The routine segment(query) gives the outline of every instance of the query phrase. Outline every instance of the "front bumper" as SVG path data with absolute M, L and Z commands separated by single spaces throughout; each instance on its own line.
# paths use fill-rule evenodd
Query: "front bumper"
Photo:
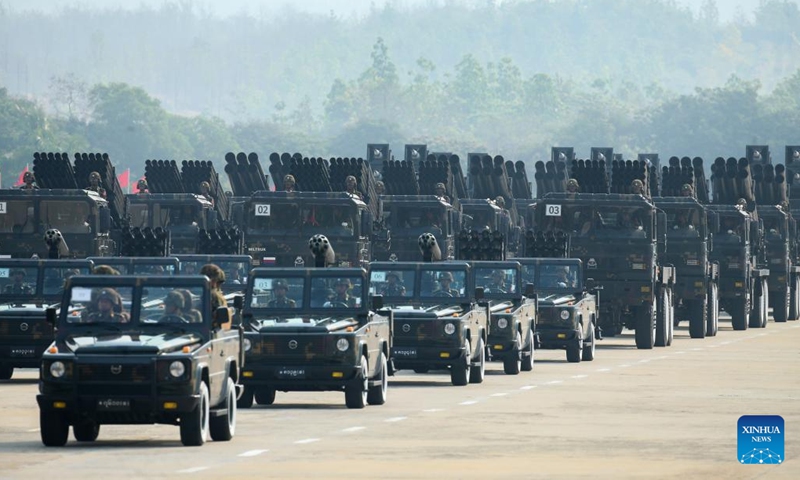
M 536 347 L 542 349 L 560 349 L 579 344 L 583 333 L 577 329 L 540 326 L 537 330 L 536 335 L 537 342 Z
M 336 391 L 343 390 L 350 383 L 360 381 L 362 372 L 361 366 L 349 365 L 327 366 L 307 365 L 259 365 L 250 363 L 242 370 L 241 382 L 245 387 L 264 388 L 270 388 L 282 391 Z
M 399 370 L 406 369 L 422 368 L 437 369 L 444 369 L 461 362 L 466 354 L 466 347 L 441 346 L 439 347 L 422 346 L 412 347 L 396 346 L 392 348 L 391 355 L 395 368 Z
M 179 414 L 191 412 L 196 409 L 200 402 L 200 395 L 161 396 L 157 397 L 129 396 L 100 396 L 57 394 L 40 394 L 36 397 L 40 410 L 64 412 L 72 423 L 81 418 L 90 418 L 101 424 L 135 424 L 174 423 Z

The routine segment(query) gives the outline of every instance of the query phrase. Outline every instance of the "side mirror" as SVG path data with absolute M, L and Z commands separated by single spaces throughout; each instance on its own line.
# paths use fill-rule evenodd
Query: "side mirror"
M 479 302 L 485 298 L 485 292 L 483 287 L 476 287 L 474 294 L 475 298 Z
M 56 309 L 52 307 L 48 307 L 46 310 L 46 322 L 54 326 L 56 322 L 57 316 Z
M 371 297 L 372 310 L 376 311 L 382 309 L 384 305 L 383 299 L 383 295 L 375 295 Z
M 222 306 L 217 308 L 214 312 L 214 317 L 212 323 L 212 328 L 223 328 L 223 325 L 229 324 L 231 322 L 231 318 L 230 311 L 227 307 Z
M 244 304 L 244 300 L 242 296 L 240 295 L 235 295 L 233 299 L 233 305 L 236 310 L 240 310 L 243 308 Z
M 533 298 L 536 294 L 534 285 L 530 283 L 526 283 L 525 285 L 524 292 L 525 297 L 529 298 Z
M 98 233 L 104 233 L 102 234 L 109 233 L 111 227 L 111 223 L 110 210 L 107 208 L 99 208 L 99 218 Z

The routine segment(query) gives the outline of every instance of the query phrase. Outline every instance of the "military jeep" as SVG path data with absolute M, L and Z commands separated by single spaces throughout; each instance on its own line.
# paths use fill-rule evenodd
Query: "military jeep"
M 598 308 L 598 293 L 590 293 L 584 284 L 582 263 L 580 259 L 527 258 L 529 259 L 516 259 L 522 263 L 523 281 L 534 284 L 538 299 L 538 313 L 536 327 L 537 349 L 565 349 L 568 363 L 594 360 L 597 336 Z
M 188 446 L 202 446 L 209 434 L 213 440 L 226 441 L 233 437 L 236 424 L 237 385 L 242 359 L 240 330 L 230 330 L 230 311 L 223 307 L 212 313 L 209 280 L 201 276 L 93 276 L 73 276 L 67 281 L 59 314 L 54 307 L 47 310 L 48 320 L 57 324 L 55 340 L 44 354 L 41 363 L 39 396 L 41 440 L 47 446 L 62 446 L 67 443 L 70 424 L 76 441 L 89 442 L 96 440 L 102 424 L 167 424 L 179 426 L 181 442 Z
M 243 372 L 244 391 L 239 401 L 239 407 L 250 408 L 254 401 L 267 406 L 275 401 L 276 391 L 344 391 L 347 408 L 363 408 L 366 404 L 380 405 L 386 402 L 389 370 L 388 362 L 391 345 L 391 311 L 384 310 L 373 311 L 368 301 L 366 270 L 359 268 L 256 268 L 251 271 L 244 301 L 239 296 L 234 302 L 242 314 L 247 367 Z
M 7 380 L 12 377 L 14 368 L 38 368 L 42 354 L 52 341 L 54 333 L 52 325 L 47 323 L 45 310 L 49 306 L 60 302 L 66 278 L 78 274 L 88 274 L 92 267 L 92 262 L 87 260 L 62 260 L 2 259 L 0 263 L 0 380 Z
M 391 351 L 391 358 L 394 370 L 411 369 L 418 373 L 449 369 L 453 385 L 463 386 L 469 383 L 482 383 L 485 375 L 486 349 L 490 327 L 488 307 L 477 304 L 473 294 L 474 290 L 469 264 L 461 261 L 427 263 L 415 262 L 373 262 L 370 266 L 370 294 L 381 295 L 384 303 L 390 307 L 394 316 L 394 345 Z

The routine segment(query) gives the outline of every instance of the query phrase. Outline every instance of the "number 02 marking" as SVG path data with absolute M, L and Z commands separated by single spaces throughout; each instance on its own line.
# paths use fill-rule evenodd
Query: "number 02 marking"
M 271 212 L 270 205 L 268 204 L 256 204 L 255 207 L 255 215 L 258 216 L 270 216 Z
M 561 216 L 561 205 L 546 205 L 546 210 L 545 208 L 546 216 Z

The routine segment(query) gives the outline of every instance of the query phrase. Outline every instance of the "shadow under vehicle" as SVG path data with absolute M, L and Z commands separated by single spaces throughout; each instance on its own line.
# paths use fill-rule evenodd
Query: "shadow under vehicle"
M 382 222 L 384 229 L 379 232 L 373 240 L 375 249 L 373 259 L 384 261 L 415 261 L 419 259 L 419 236 L 428 232 L 433 235 L 441 251 L 441 257 L 445 260 L 455 258 L 455 232 L 461 230 L 461 213 L 444 199 L 433 195 L 382 195 L 383 215 Z
M 127 227 L 143 229 L 148 228 L 153 229 L 160 228 L 170 233 L 170 254 L 195 254 L 199 234 L 201 230 L 212 230 L 218 228 L 219 221 L 217 213 L 212 202 L 203 196 L 189 193 L 145 193 L 143 194 L 130 194 L 125 197 L 126 205 Z
M 343 192 L 311 192 L 257 191 L 248 198 L 232 203 L 232 222 L 244 231 L 245 251 L 253 260 L 253 264 L 262 266 L 291 267 L 298 265 L 314 265 L 313 255 L 309 253 L 308 238 L 318 235 L 325 235 L 333 245 L 337 246 L 337 267 L 353 267 L 366 266 L 371 256 L 370 236 L 373 228 L 373 218 L 366 204 L 356 196 Z
M 532 371 L 534 362 L 535 334 L 537 311 L 537 299 L 532 285 L 521 288 L 521 264 L 515 261 L 472 261 L 471 266 L 472 282 L 476 287 L 477 301 L 488 303 L 490 315 L 490 326 L 487 338 L 487 347 L 492 360 L 499 360 L 503 362 L 505 373 L 514 375 L 522 371 Z
M 104 265 L 110 266 L 118 271 L 123 275 L 145 275 L 168 276 L 175 275 L 180 272 L 180 261 L 175 257 L 89 257 L 95 266 Z
M 392 314 L 378 303 L 374 312 L 368 302 L 366 270 L 358 268 L 258 268 L 251 270 L 244 302 L 239 296 L 235 302 L 242 315 L 247 366 L 242 375 L 244 390 L 238 405 L 247 409 L 255 401 L 263 405 L 273 404 L 276 391 L 344 391 L 347 408 L 363 408 L 366 404 L 380 405 L 386 402 L 389 370 L 388 362 L 391 345 Z
M 41 439 L 46 446 L 64 446 L 67 441 L 71 424 L 76 441 L 89 442 L 96 440 L 102 424 L 167 424 L 180 426 L 181 443 L 188 446 L 202 445 L 209 435 L 213 440 L 226 441 L 233 437 L 236 424 L 237 383 L 243 359 L 241 348 L 241 330 L 231 328 L 230 311 L 222 306 L 212 313 L 209 280 L 201 276 L 91 276 L 74 276 L 68 279 L 59 314 L 54 307 L 47 310 L 47 319 L 57 324 L 55 340 L 41 359 L 39 404 Z
M 92 262 L 87 260 L 42 260 L 0 259 L 0 380 L 7 380 L 12 377 L 14 368 L 38 368 L 41 361 L 41 355 L 52 342 L 54 337 L 53 326 L 46 321 L 46 308 L 61 301 L 65 280 L 74 275 L 85 275 L 90 273 L 93 266 Z
M 488 305 L 479 306 L 474 299 L 474 287 L 468 263 L 459 261 L 446 262 L 373 262 L 370 266 L 370 294 L 382 296 L 385 304 L 392 310 L 394 317 L 394 342 L 391 351 L 391 360 L 394 370 L 411 369 L 418 373 L 425 373 L 430 370 L 449 369 L 453 385 L 463 386 L 469 383 L 480 383 L 484 380 L 488 338 L 490 331 Z
M 596 290 L 592 293 L 586 284 L 595 280 L 584 282 L 583 264 L 580 259 L 533 258 L 515 259 L 522 263 L 523 281 L 534 285 L 538 300 L 538 306 L 536 328 L 536 348 L 545 349 L 566 349 L 567 362 L 592 361 L 595 357 L 596 341 L 601 337 L 597 325 L 599 318 L 599 295 Z

